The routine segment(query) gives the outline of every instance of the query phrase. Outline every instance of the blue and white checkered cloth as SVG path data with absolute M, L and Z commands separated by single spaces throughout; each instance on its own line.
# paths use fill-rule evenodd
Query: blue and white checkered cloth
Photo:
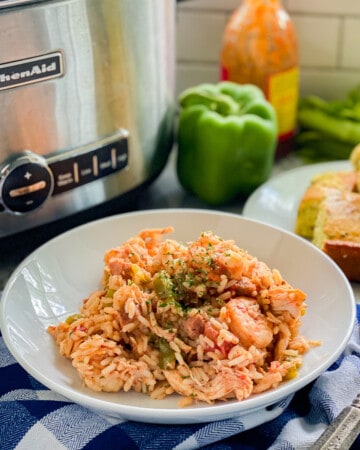
M 0 335 L 0 450 L 41 450 L 110 449 L 186 450 L 200 448 L 215 450 L 242 449 L 300 450 L 309 448 L 341 411 L 344 407 L 348 406 L 360 391 L 360 351 L 359 322 L 352 336 L 342 355 L 328 370 L 286 402 L 279 406 L 283 408 L 282 414 L 269 422 L 246 431 L 246 425 L 237 419 L 231 419 L 204 424 L 184 425 L 155 425 L 138 423 L 107 418 L 71 402 L 40 384 L 20 367 L 9 352 Z M 359 436 L 352 446 L 353 450 L 360 449 Z M 360 305 L 357 306 L 357 318 L 360 323 Z

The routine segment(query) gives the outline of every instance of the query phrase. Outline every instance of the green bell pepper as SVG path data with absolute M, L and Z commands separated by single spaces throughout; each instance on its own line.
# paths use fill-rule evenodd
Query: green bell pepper
M 226 81 L 215 84 L 202 84 L 184 91 L 179 97 L 180 110 L 178 126 L 178 137 L 177 173 L 180 184 L 188 191 L 194 194 L 203 201 L 212 205 L 220 205 L 232 201 L 239 195 L 247 196 L 256 188 L 269 178 L 272 169 L 277 141 L 277 125 L 276 112 L 258 87 L 249 84 L 245 85 Z

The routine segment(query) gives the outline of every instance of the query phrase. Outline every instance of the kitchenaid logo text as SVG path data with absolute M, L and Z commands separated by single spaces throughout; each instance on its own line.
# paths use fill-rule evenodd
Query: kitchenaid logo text
M 20 60 L 13 62 L 9 62 L 4 64 L 0 64 L 0 90 L 12 88 L 28 84 L 42 81 L 62 76 L 64 72 L 62 52 L 55 52 L 50 54 L 44 55 L 37 57 Z

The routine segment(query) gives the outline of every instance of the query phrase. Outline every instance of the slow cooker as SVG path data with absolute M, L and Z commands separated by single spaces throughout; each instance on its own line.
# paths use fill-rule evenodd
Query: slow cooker
M 105 209 L 106 202 L 116 202 L 121 211 L 121 199 L 148 186 L 164 168 L 173 143 L 174 91 L 174 29 L 175 1 L 167 0 L 62 0 L 53 1 L 0 0 L 0 109 L 2 116 L 0 127 L 0 238 L 14 234 L 95 208 Z

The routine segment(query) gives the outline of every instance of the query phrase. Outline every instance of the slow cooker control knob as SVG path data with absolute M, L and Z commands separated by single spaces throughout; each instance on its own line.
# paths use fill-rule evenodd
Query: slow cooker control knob
M 6 211 L 16 214 L 20 214 L 27 213 L 34 210 L 43 204 L 52 193 L 54 184 L 53 175 L 44 158 L 29 152 L 18 156 L 4 164 L 0 168 L 0 199 Z

